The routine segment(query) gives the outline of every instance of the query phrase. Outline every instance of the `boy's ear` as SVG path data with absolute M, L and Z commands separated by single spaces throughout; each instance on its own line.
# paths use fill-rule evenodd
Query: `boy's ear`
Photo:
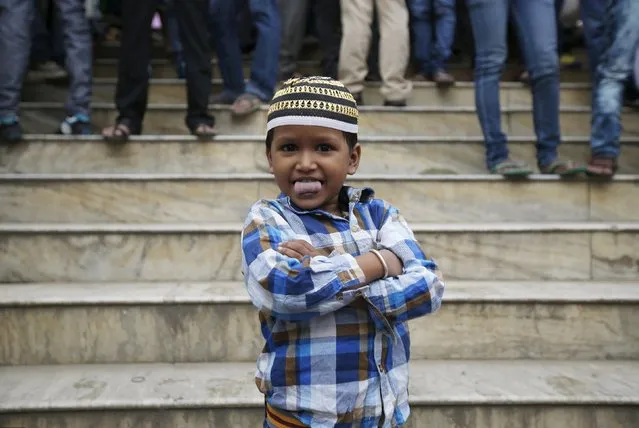
M 361 157 L 361 146 L 358 142 L 351 151 L 350 155 L 348 173 L 350 176 L 356 173 L 359 166 L 360 161 Z
M 269 171 L 272 175 L 273 172 L 273 168 L 272 163 L 271 151 L 270 148 L 266 148 L 266 156 L 268 161 L 269 167 Z

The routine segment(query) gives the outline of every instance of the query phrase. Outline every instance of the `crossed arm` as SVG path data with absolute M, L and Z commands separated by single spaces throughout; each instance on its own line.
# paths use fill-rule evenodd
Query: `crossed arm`
M 405 221 L 394 207 L 388 206 L 376 239 L 380 253 L 388 265 L 390 277 L 382 279 L 384 272 L 383 266 L 375 254 L 367 253 L 355 257 L 349 254 L 341 254 L 329 257 L 321 254 L 310 243 L 299 239 L 280 213 L 273 207 L 263 204 L 254 207 L 248 217 L 242 235 L 243 263 L 245 278 L 249 294 L 255 306 L 262 311 L 276 318 L 291 321 L 304 320 L 340 309 L 359 298 L 364 298 L 370 303 L 390 322 L 400 322 L 436 311 L 440 307 L 444 285 L 435 272 L 437 268 L 434 262 L 426 258 Z

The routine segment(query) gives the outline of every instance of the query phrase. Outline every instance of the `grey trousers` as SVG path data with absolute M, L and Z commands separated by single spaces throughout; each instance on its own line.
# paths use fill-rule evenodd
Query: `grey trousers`
M 295 72 L 297 59 L 301 50 L 306 31 L 307 18 L 310 7 L 315 19 L 315 29 L 323 51 L 322 70 L 323 75 L 337 78 L 337 72 L 341 39 L 341 25 L 340 0 L 277 0 L 280 11 L 282 34 L 280 48 L 280 77 L 286 77 Z
M 0 0 L 0 60 L 2 64 L 0 68 L 0 117 L 19 116 L 19 104 L 22 86 L 28 65 L 31 45 L 31 24 L 35 11 L 35 0 Z M 85 15 L 85 0 L 55 0 L 62 19 L 66 57 L 66 66 L 70 79 L 69 93 L 65 106 L 68 115 L 83 114 L 90 115 L 90 107 L 92 91 L 92 39 L 89 22 Z

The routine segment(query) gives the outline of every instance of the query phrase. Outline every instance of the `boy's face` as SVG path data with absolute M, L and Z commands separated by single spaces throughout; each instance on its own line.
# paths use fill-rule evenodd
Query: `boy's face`
M 320 209 L 333 213 L 339 213 L 338 196 L 347 176 L 357 172 L 362 147 L 358 144 L 350 151 L 343 132 L 329 128 L 313 126 L 288 125 L 274 128 L 272 145 L 266 152 L 271 171 L 280 190 L 289 197 L 296 206 L 304 210 Z

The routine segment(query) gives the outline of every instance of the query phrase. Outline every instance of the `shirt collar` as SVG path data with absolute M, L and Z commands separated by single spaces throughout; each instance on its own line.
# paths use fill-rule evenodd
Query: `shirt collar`
M 340 191 L 339 198 L 340 209 L 341 209 L 350 215 L 356 203 L 368 204 L 373 198 L 375 193 L 371 187 L 359 188 L 344 185 Z M 319 209 L 311 210 L 303 210 L 295 206 L 291 201 L 290 197 L 281 192 L 277 200 L 283 205 L 292 211 L 297 214 L 310 214 L 319 213 L 333 217 L 337 217 L 332 214 Z

